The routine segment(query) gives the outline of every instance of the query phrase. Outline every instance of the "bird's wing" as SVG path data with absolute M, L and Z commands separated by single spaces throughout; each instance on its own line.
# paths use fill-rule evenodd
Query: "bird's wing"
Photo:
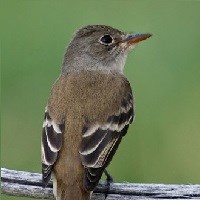
M 83 129 L 82 134 L 82 140 L 79 152 L 81 157 L 81 161 L 85 168 L 85 174 L 84 185 L 87 190 L 93 190 L 98 183 L 104 170 L 111 161 L 122 138 L 126 133 L 128 129 L 130 123 L 132 122 L 134 114 L 133 111 L 133 100 L 131 91 L 121 100 L 121 107 L 105 120 L 104 124 L 99 124 L 97 121 L 96 124 L 87 124 Z
M 42 183 L 43 187 L 46 187 L 51 177 L 51 175 L 52 167 L 55 162 L 57 158 L 58 151 L 61 149 L 62 143 L 62 134 L 64 130 L 64 124 L 58 124 L 51 118 L 47 109 L 45 111 L 45 115 L 44 120 L 42 134 L 42 142 L 41 146 L 42 150 Z

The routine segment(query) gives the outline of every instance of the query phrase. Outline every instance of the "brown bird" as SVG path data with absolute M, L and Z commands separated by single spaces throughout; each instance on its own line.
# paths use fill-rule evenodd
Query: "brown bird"
M 53 174 L 53 186 L 54 194 L 57 200 L 89 200 L 95 187 L 98 183 L 104 171 L 110 162 L 128 128 L 134 117 L 133 97 L 131 87 L 129 82 L 124 75 L 123 71 L 128 51 L 139 42 L 150 37 L 152 34 L 131 34 L 123 32 L 109 26 L 99 25 L 89 25 L 78 30 L 68 47 L 64 56 L 61 74 L 53 86 L 45 112 L 45 117 L 43 125 L 42 140 L 42 163 L 43 187 L 46 187 Z

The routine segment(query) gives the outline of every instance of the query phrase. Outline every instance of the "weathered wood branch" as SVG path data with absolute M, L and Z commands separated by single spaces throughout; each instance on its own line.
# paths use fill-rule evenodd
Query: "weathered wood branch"
M 113 183 L 110 188 L 109 193 L 106 200 L 111 200 L 122 199 L 127 200 L 160 199 L 200 199 L 200 185 L 177 185 L 155 184 L 144 184 L 122 183 Z M 4 169 L 6 168 L 1 168 L 1 193 L 14 196 L 19 196 L 36 198 L 53 199 L 52 184 L 51 182 L 45 190 L 41 186 L 41 174 L 19 171 Z M 107 191 L 107 185 L 104 183 L 100 183 L 97 187 L 93 195 L 93 200 L 100 200 L 105 199 L 105 191 Z

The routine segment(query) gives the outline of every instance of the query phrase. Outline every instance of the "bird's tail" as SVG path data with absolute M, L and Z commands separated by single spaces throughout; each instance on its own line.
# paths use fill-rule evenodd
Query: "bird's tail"
M 53 171 L 52 175 L 53 181 L 53 191 L 54 195 L 56 198 L 56 200 L 89 200 L 91 199 L 92 191 L 88 191 L 84 188 L 83 184 L 82 177 L 81 175 L 77 177 L 75 175 L 73 178 L 68 175 L 70 174 L 67 174 L 68 176 L 61 177 L 57 178 L 55 173 Z M 72 172 L 71 174 L 73 174 Z M 69 181 L 70 180 L 72 181 Z
M 90 200 L 91 198 L 92 193 L 85 190 L 78 185 L 60 185 L 60 186 L 58 185 L 57 189 L 56 200 Z

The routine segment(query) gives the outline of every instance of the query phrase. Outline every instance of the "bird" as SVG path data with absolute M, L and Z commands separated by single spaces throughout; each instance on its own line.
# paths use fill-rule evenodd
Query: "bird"
M 131 86 L 124 74 L 124 67 L 127 56 L 130 50 L 134 48 L 138 43 L 152 36 L 150 33 L 132 33 L 124 32 L 110 26 L 104 25 L 88 25 L 79 29 L 74 35 L 65 52 L 60 75 L 55 82 L 50 93 L 45 111 L 42 133 L 41 146 L 42 168 L 42 185 L 45 189 L 52 176 L 53 182 L 53 193 L 57 200 L 87 200 L 91 199 L 92 194 L 106 168 L 110 163 L 122 139 L 126 134 L 128 129 L 134 118 L 134 98 Z

